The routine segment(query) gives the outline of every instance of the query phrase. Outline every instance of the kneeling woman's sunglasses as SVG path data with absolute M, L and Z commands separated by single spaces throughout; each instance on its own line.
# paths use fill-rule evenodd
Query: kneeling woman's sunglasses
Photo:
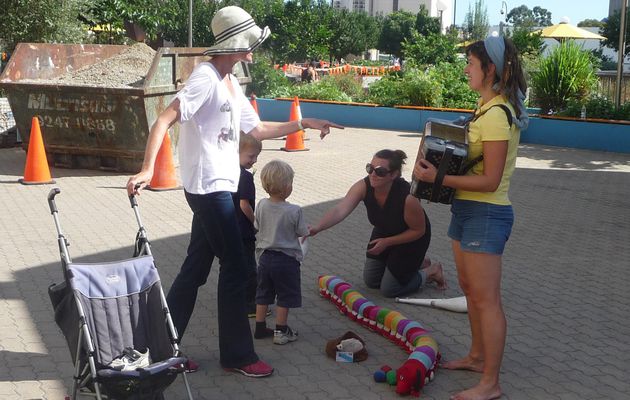
M 384 177 L 392 171 L 380 166 L 373 167 L 369 162 L 367 165 L 366 163 L 366 171 L 368 175 L 373 173 L 373 172 L 379 177 Z

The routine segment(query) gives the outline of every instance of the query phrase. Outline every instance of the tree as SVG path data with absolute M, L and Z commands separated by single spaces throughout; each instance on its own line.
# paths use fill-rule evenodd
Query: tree
M 606 38 L 606 39 L 601 42 L 605 46 L 613 49 L 618 50 L 619 39 L 620 33 L 620 21 L 621 11 L 616 11 L 613 15 L 609 17 L 607 21 L 601 30 L 600 34 Z M 624 54 L 624 58 L 630 51 L 630 29 L 627 29 L 626 32 Z M 626 22 L 630 17 L 630 10 L 629 10 L 626 17 Z
M 90 25 L 111 24 L 116 27 L 123 27 L 125 21 L 135 23 L 144 29 L 149 39 L 165 38 L 174 42 L 176 46 L 188 46 L 188 34 L 189 4 L 188 0 L 95 0 L 87 13 L 83 14 L 83 19 Z M 215 1 L 201 0 L 193 0 L 193 45 L 200 47 L 209 46 L 214 43 L 214 37 L 210 28 L 210 22 L 218 9 L 230 5 L 237 5 L 248 11 L 259 24 L 263 26 L 268 15 L 273 15 L 278 6 L 283 10 L 284 4 L 282 0 L 219 0 Z M 283 15 L 280 10 L 277 15 Z
M 0 43 L 7 50 L 11 52 L 18 42 L 47 42 L 70 43 L 80 43 L 84 37 L 83 23 L 78 18 L 79 14 L 85 10 L 90 2 L 86 0 L 68 0 L 61 2 L 57 0 L 15 0 L 4 3 L 0 10 L 0 39 Z
M 506 15 L 506 21 L 511 24 L 515 26 L 522 27 L 531 27 L 535 25 L 533 13 L 526 5 L 522 5 L 514 8 Z
M 329 28 L 329 18 L 331 18 L 331 6 L 322 0 L 316 1 L 302 0 L 298 1 L 287 1 L 282 7 L 278 6 L 273 9 L 274 13 L 265 19 L 271 30 L 272 35 L 266 47 L 272 51 L 274 63 L 278 61 L 284 62 L 304 61 L 310 58 L 322 58 L 329 55 L 329 43 L 332 33 Z
M 585 19 L 577 24 L 578 27 L 597 27 L 602 28 L 604 25 L 604 23 L 596 19 Z
M 367 49 L 374 48 L 378 47 L 379 40 L 383 26 L 384 18 L 380 15 L 373 17 L 365 13 L 357 13 L 357 22 L 363 29 L 363 36 L 366 42 L 365 47 Z
M 440 19 L 435 17 L 431 17 L 428 12 L 424 5 L 421 5 L 419 11 L 416 16 L 415 29 L 422 35 L 426 36 L 432 34 L 437 34 L 441 33 L 441 26 Z
M 538 6 L 532 8 L 532 12 L 535 22 L 536 26 L 541 27 L 550 26 L 552 25 L 551 18 L 551 13 L 546 9 L 542 8 Z
M 539 56 L 544 49 L 545 45 L 540 32 L 531 32 L 529 29 L 521 27 L 515 27 L 508 35 L 512 40 L 519 53 L 523 56 L 528 56 L 535 57 Z
M 170 12 L 171 17 L 170 22 L 166 23 L 163 20 L 156 31 L 156 36 L 160 36 L 173 42 L 175 46 L 183 47 L 188 45 L 188 29 L 189 9 L 188 0 L 177 0 Z M 193 0 L 193 13 L 192 30 L 193 36 L 192 41 L 194 47 L 205 47 L 214 44 L 214 37 L 209 26 L 209 22 L 221 5 L 214 2 L 208 2 L 204 0 Z
M 590 50 L 593 57 L 595 66 L 599 68 L 600 70 L 605 71 L 616 70 L 617 64 L 617 60 L 607 55 L 603 54 L 603 49 L 601 46 L 597 49 Z
M 356 24 L 353 20 L 353 13 L 344 8 L 340 10 L 333 10 L 331 19 L 330 17 L 329 27 L 333 33 L 330 38 L 329 49 L 331 57 L 335 59 L 340 59 L 347 56 L 348 54 L 361 52 L 366 49 L 357 50 L 355 38 L 359 36 L 361 32 L 360 28 Z
M 536 27 L 548 26 L 552 25 L 551 18 L 551 13 L 546 9 L 536 6 L 531 10 L 525 5 L 513 8 L 506 16 L 507 22 L 511 23 L 515 26 L 522 27 L 530 29 Z
M 330 54 L 333 59 L 340 59 L 350 54 L 361 54 L 369 48 L 375 47 L 376 42 L 373 38 L 378 36 L 378 27 L 375 27 L 375 23 L 373 18 L 363 12 L 352 12 L 345 9 L 333 9 L 329 24 L 329 28 L 331 32 L 329 47 Z
M 414 31 L 411 38 L 406 38 L 402 44 L 402 50 L 405 60 L 412 61 L 418 65 L 434 65 L 443 62 L 450 63 L 455 62 L 457 58 L 456 37 L 455 35 L 430 34 L 426 36 Z
M 489 25 L 487 11 L 487 6 L 486 8 L 482 0 L 476 0 L 474 9 L 471 9 L 470 5 L 467 13 L 465 17 L 464 29 L 464 33 L 467 40 L 482 40 L 488 35 Z
M 415 30 L 416 16 L 409 12 L 403 11 L 397 11 L 385 17 L 378 43 L 378 48 L 382 51 L 400 57 L 402 56 L 401 44 L 405 38 L 411 38 L 412 34 Z
M 187 33 L 188 9 L 188 0 L 173 1 L 169 0 L 98 0 L 93 2 L 88 12 L 82 16 L 91 25 L 111 24 L 117 27 L 121 27 L 127 24 L 135 24 L 143 29 L 148 40 L 154 40 L 164 37 L 166 32 L 175 32 L 181 27 L 186 27 Z M 196 0 L 198 12 L 204 5 L 202 0 Z

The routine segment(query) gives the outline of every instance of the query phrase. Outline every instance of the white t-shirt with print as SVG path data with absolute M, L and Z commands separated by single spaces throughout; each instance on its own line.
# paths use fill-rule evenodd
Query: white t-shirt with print
M 233 99 L 216 68 L 209 62 L 202 62 L 195 67 L 184 87 L 176 96 L 180 103 L 180 131 L 178 148 L 182 183 L 187 192 L 195 194 L 205 194 L 220 191 L 237 192 L 240 173 L 239 158 L 239 135 L 241 131 L 248 133 L 260 123 L 260 119 L 243 93 L 235 76 L 229 75 L 236 94 Z

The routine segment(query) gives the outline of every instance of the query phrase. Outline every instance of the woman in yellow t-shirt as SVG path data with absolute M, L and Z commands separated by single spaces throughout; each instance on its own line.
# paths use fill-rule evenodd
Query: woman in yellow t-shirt
M 501 301 L 500 289 L 502 254 L 512 228 L 514 216 L 508 193 L 510 179 L 515 167 L 517 149 L 521 131 L 527 128 L 528 118 L 523 102 L 526 84 L 515 47 L 511 41 L 502 37 L 490 37 L 467 46 L 466 52 L 468 63 L 464 70 L 470 87 L 480 94 L 479 106 L 475 113 L 477 117 L 469 126 L 469 158 L 473 159 L 483 153 L 483 159 L 464 176 L 446 175 L 442 184 L 456 189 L 456 195 L 451 208 L 452 217 L 448 233 L 451 240 L 460 285 L 466 296 L 473 343 L 467 355 L 460 359 L 443 363 L 442 367 L 448 369 L 465 369 L 482 373 L 480 381 L 476 386 L 453 395 L 450 399 L 459 400 L 470 399 L 481 400 L 499 398 L 502 394 L 499 382 L 499 373 L 506 339 L 506 321 Z M 426 182 L 435 182 L 436 168 L 426 160 L 421 160 L 413 167 L 416 178 Z M 509 119 L 507 109 L 511 115 Z

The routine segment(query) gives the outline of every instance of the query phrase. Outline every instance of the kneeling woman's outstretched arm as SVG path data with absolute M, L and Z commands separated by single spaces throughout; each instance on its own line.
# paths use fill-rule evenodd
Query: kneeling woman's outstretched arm
M 314 227 L 309 227 L 309 236 L 313 236 L 322 231 L 331 227 L 344 220 L 356 207 L 365 196 L 366 192 L 365 183 L 361 180 L 351 186 L 351 187 L 343 199 L 338 202 L 333 208 L 329 209 Z

